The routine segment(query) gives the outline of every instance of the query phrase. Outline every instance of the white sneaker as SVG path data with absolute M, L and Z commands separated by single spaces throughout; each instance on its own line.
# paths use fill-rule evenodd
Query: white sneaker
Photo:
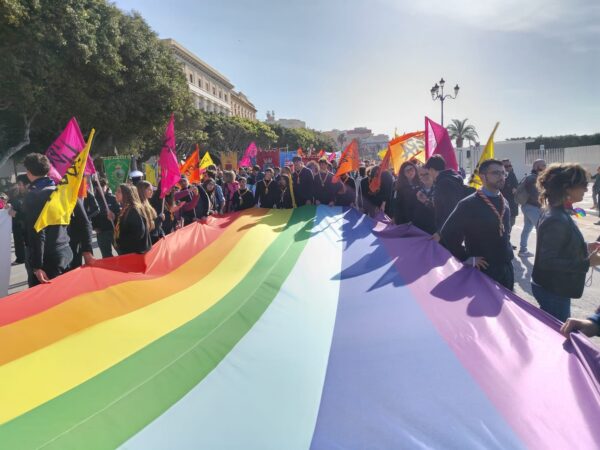
M 523 252 L 522 250 L 518 252 L 518 256 L 523 257 L 530 257 L 534 256 L 534 254 L 526 250 L 524 251 Z

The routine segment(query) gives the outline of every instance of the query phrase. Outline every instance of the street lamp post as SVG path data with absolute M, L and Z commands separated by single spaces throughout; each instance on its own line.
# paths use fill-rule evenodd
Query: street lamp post
M 430 91 L 433 101 L 440 100 L 441 104 L 441 125 L 444 126 L 444 101 L 449 98 L 454 100 L 457 96 L 460 88 L 457 83 L 454 89 L 454 97 L 450 94 L 444 95 L 444 89 L 445 81 L 442 77 L 442 79 L 432 87 Z

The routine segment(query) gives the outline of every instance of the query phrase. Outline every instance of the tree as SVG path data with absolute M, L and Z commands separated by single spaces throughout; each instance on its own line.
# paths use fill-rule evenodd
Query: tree
M 346 139 L 346 134 L 342 132 L 342 133 L 339 134 L 337 138 L 337 142 L 339 145 L 340 150 L 343 150 L 343 146 Z
M 473 125 L 466 125 L 467 119 L 462 120 L 453 119 L 451 124 L 447 128 L 450 138 L 456 142 L 456 148 L 462 148 L 464 140 L 475 141 L 479 138 L 477 133 Z
M 77 117 L 83 131 L 96 128 L 94 155 L 112 153 L 116 147 L 136 155 L 159 150 L 154 143 L 161 135 L 172 111 L 185 122 L 195 122 L 194 118 L 187 120 L 193 109 L 191 98 L 183 72 L 167 48 L 138 14 L 125 14 L 105 0 L 64 0 L 60 2 L 41 2 L 37 0 L 4 0 L 0 5 L 0 82 L 0 115 L 7 128 L 0 138 L 0 165 L 29 144 L 36 150 L 45 150 L 71 116 Z

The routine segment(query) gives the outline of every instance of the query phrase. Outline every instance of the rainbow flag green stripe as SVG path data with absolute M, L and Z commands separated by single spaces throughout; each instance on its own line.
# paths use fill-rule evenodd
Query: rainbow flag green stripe
M 295 210 L 285 228 L 263 254 L 247 276 L 212 308 L 107 370 L 73 389 L 0 427 L 0 441 L 9 448 L 112 448 L 123 442 L 157 417 L 198 383 L 219 363 L 261 316 L 276 295 L 305 246 L 315 217 L 315 208 L 303 208 Z M 119 427 L 110 427 L 114 422 L 119 423 Z

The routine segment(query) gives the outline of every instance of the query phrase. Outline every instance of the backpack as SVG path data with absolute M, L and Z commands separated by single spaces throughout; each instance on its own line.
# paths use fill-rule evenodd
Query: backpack
M 527 189 L 526 182 L 528 176 L 525 176 L 519 183 L 516 189 L 516 192 L 514 198 L 517 204 L 522 206 L 526 204 L 529 198 L 529 193 Z

